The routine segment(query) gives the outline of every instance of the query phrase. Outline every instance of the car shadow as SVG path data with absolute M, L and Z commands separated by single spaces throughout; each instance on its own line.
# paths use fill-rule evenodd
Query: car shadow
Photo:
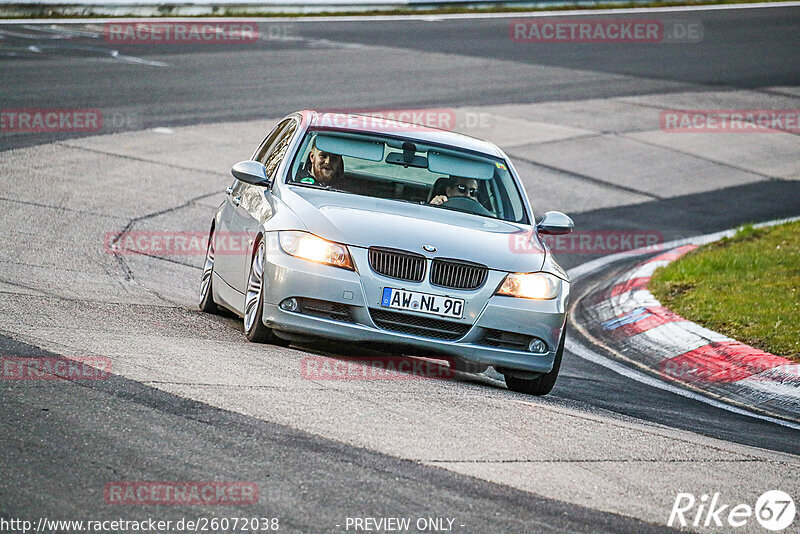
M 302 341 L 293 341 L 291 346 L 308 354 L 301 363 L 301 371 L 305 373 L 307 379 L 332 380 L 404 380 L 423 379 L 471 382 L 494 387 L 505 387 L 502 383 L 487 375 L 461 372 L 456 370 L 453 358 L 439 354 L 404 354 L 394 351 L 389 347 L 366 347 L 330 340 L 309 339 Z

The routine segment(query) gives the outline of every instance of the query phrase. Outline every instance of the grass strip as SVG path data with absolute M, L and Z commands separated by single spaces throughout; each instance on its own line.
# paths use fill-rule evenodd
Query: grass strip
M 773 354 L 800 361 L 800 221 L 755 230 L 751 225 L 743 226 L 734 236 L 699 248 L 665 267 L 659 268 L 652 277 L 649 289 L 661 303 L 685 318 L 742 342 Z

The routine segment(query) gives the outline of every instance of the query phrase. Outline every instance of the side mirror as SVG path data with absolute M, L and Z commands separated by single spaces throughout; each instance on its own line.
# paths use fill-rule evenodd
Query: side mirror
M 236 163 L 231 170 L 232 175 L 239 180 L 253 185 L 264 186 L 271 186 L 271 181 L 266 175 L 266 168 L 262 163 L 255 161 L 249 160 Z
M 539 233 L 555 235 L 567 234 L 573 231 L 574 227 L 574 223 L 572 219 L 563 213 L 555 211 L 550 211 L 545 213 L 542 219 L 537 225 L 537 229 Z

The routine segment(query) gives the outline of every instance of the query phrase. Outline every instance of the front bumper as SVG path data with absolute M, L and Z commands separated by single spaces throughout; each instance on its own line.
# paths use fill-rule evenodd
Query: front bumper
M 551 371 L 565 323 L 569 283 L 563 282 L 560 294 L 553 300 L 533 300 L 492 295 L 506 273 L 491 270 L 486 284 L 477 291 L 462 291 L 430 286 L 427 282 L 411 283 L 395 280 L 378 275 L 369 268 L 366 249 L 351 247 L 350 251 L 358 272 L 317 264 L 287 255 L 275 247 L 269 247 L 265 264 L 263 322 L 276 331 L 348 341 L 362 341 L 412 349 L 415 354 L 454 356 L 473 362 L 526 372 L 545 373 Z M 465 317 L 461 322 L 467 333 L 455 340 L 446 340 L 383 329 L 377 326 L 369 309 L 380 309 L 380 296 L 385 286 L 430 293 L 442 294 L 465 299 Z M 313 299 L 345 305 L 350 308 L 352 323 L 289 311 L 279 308 L 280 302 L 289 297 Z M 547 344 L 548 352 L 539 354 L 483 344 L 487 334 L 491 330 L 540 338 Z M 409 312 L 408 315 L 425 318 L 429 316 Z

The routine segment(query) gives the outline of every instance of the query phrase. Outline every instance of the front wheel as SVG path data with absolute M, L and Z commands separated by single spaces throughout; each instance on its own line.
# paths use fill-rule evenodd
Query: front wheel
M 210 313 L 218 313 L 218 308 L 213 298 L 212 280 L 214 269 L 215 250 L 214 245 L 214 235 L 212 231 L 209 237 L 209 241 L 207 247 L 202 274 L 200 288 L 200 298 L 199 307 L 203 312 Z
M 557 351 L 552 370 L 534 379 L 525 379 L 514 377 L 509 375 L 505 375 L 505 381 L 508 389 L 516 392 L 539 396 L 542 396 L 550 393 L 556 382 L 560 368 L 566 335 L 566 322 Z
M 265 245 L 261 240 L 251 263 L 245 299 L 244 320 L 244 330 L 248 340 L 257 343 L 267 343 L 272 341 L 275 337 L 271 329 L 265 326 L 262 321 L 263 307 L 264 267 Z

